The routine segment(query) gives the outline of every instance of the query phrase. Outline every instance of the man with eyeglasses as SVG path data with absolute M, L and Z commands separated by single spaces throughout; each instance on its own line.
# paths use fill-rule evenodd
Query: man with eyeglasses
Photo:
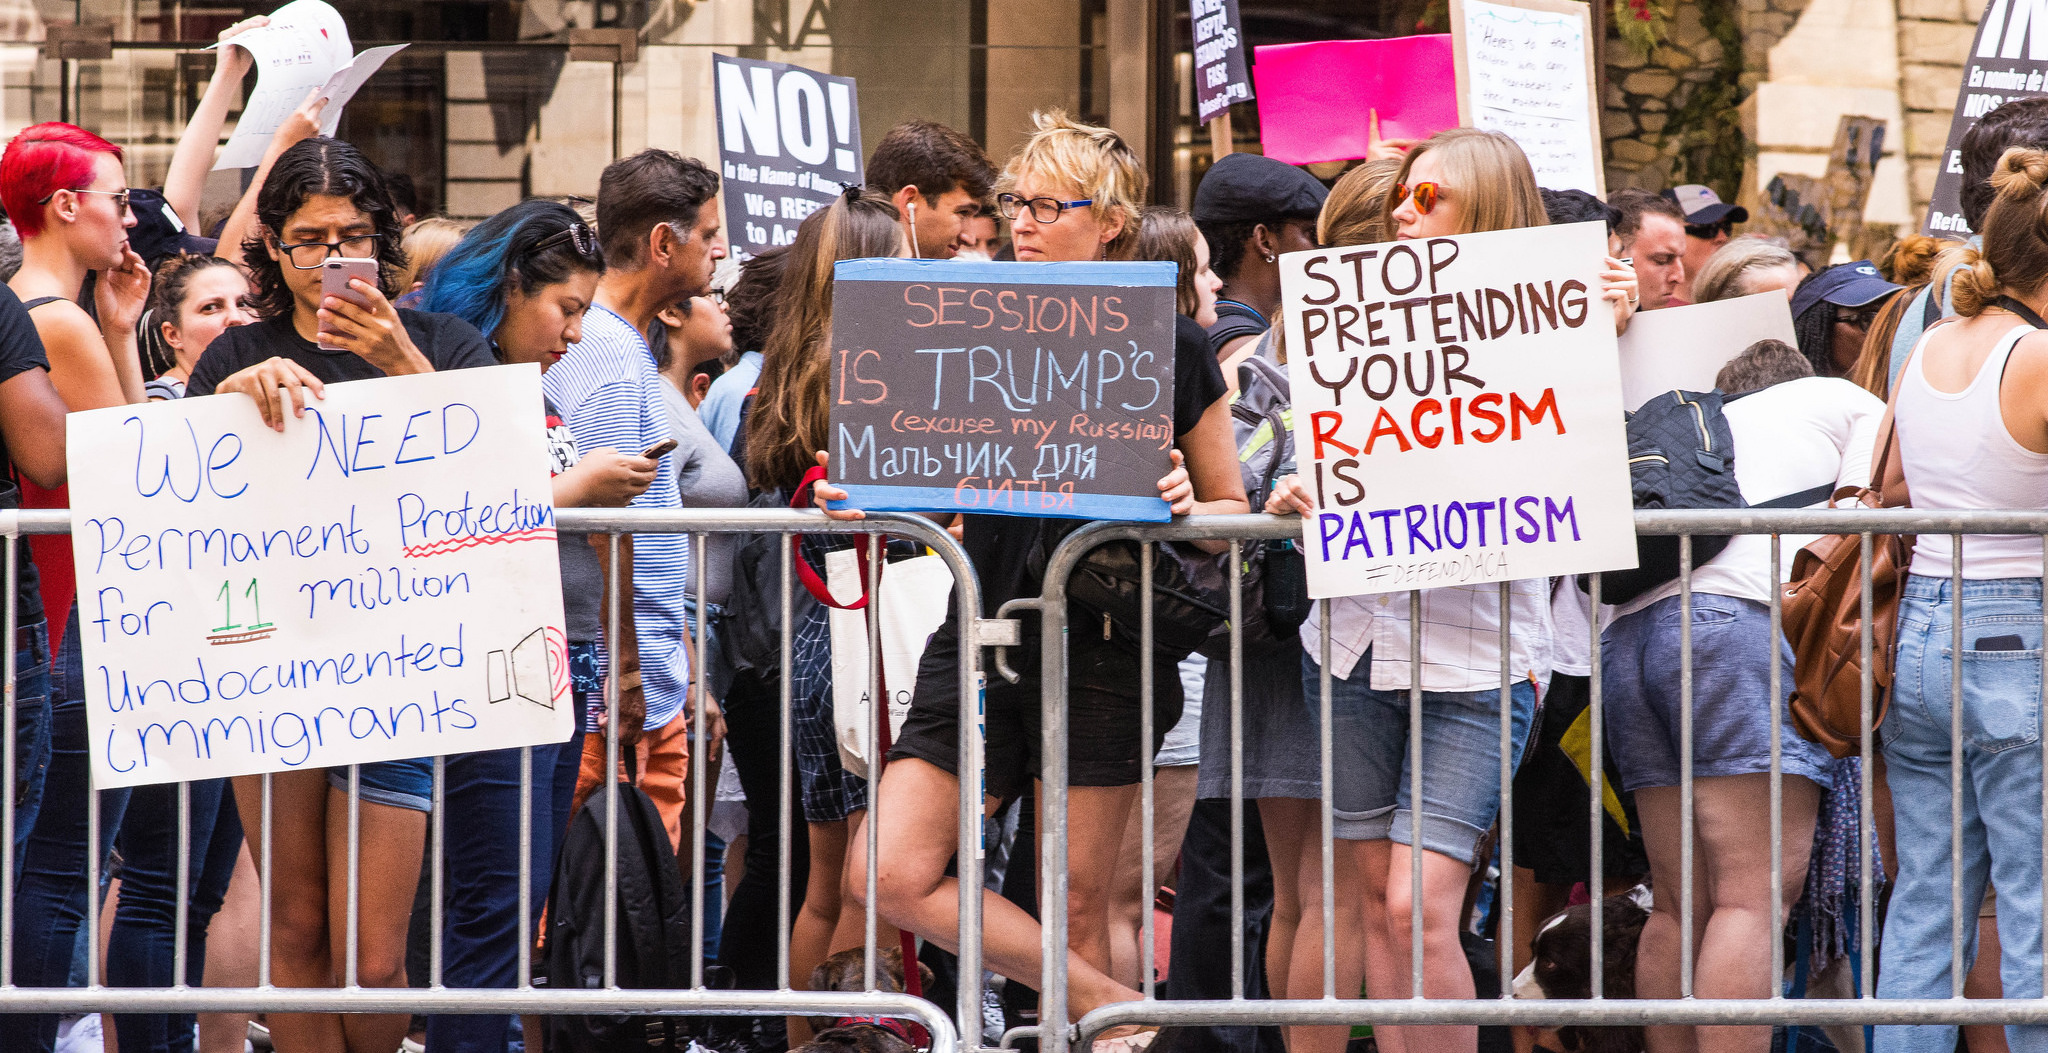
M 1730 240 L 1734 226 L 1748 221 L 1749 213 L 1745 207 L 1723 203 L 1714 190 L 1704 185 L 1688 184 L 1664 190 L 1663 195 L 1683 212 L 1686 247 L 1683 257 L 1684 273 L 1676 298 L 1683 303 L 1693 303 L 1692 282 L 1710 256 Z
M 699 161 L 664 150 L 650 149 L 610 163 L 601 174 L 596 207 L 597 232 L 607 267 L 582 326 L 582 337 L 543 377 L 544 391 L 585 449 L 609 448 L 636 454 L 672 439 L 661 376 L 644 334 L 662 309 L 707 292 L 716 263 L 727 255 L 716 200 L 718 175 Z M 621 713 L 642 702 L 647 763 L 640 782 L 661 813 L 672 843 L 679 847 L 686 771 L 690 659 L 685 633 L 690 572 L 689 537 L 678 534 L 642 534 L 632 539 L 633 625 L 614 646 L 620 655 Z M 674 453 L 663 455 L 655 482 L 631 504 L 635 507 L 681 508 Z M 588 738 L 578 790 L 605 783 L 602 736 Z

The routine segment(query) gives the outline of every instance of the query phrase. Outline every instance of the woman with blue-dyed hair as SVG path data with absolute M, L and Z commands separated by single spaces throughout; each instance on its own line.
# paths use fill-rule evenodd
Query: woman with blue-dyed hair
M 532 199 L 478 224 L 435 266 L 421 294 L 421 310 L 455 314 L 483 332 L 501 362 L 551 368 L 581 338 L 581 325 L 605 265 L 594 233 L 571 208 L 554 202 Z M 519 838 L 506 836 L 520 821 L 521 750 L 514 748 L 450 756 L 446 766 L 446 808 L 464 820 L 446 826 L 444 983 L 453 988 L 513 988 L 535 933 L 519 927 Z M 655 477 L 657 461 L 610 449 L 580 451 L 553 405 L 546 407 L 556 506 L 624 506 L 646 489 Z M 605 575 L 586 534 L 559 534 L 566 631 L 575 712 L 582 716 L 599 693 L 597 647 Z M 548 895 L 557 846 L 567 827 L 587 720 L 580 719 L 567 741 L 533 748 L 531 886 L 534 924 Z M 507 1048 L 508 1018 L 503 1015 L 431 1015 L 426 1044 L 430 1050 L 501 1053 Z

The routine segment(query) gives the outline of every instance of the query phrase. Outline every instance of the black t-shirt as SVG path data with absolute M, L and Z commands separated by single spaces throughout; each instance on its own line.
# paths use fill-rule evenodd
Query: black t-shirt
M 1046 520 L 1002 515 L 972 514 L 966 515 L 962 545 L 978 572 L 985 616 L 992 618 L 1003 603 L 1015 597 L 1038 594 L 1040 584 L 1027 567 L 1027 556 L 1037 544 Z M 1175 315 L 1175 361 L 1174 430 L 1177 439 L 1194 427 L 1208 408 L 1228 393 L 1224 380 L 1203 328 L 1185 315 Z M 944 625 L 955 625 L 950 617 Z
M 0 384 L 32 368 L 48 371 L 49 367 L 45 351 L 29 314 L 16 294 L 0 283 Z M 44 620 L 38 573 L 30 557 L 26 536 L 18 540 L 19 574 L 17 589 L 17 624 L 32 625 Z M 4 466 L 8 478 L 0 480 L 0 507 L 11 508 L 20 507 L 20 491 L 11 478 L 17 473 L 10 452 L 0 438 L 0 466 Z
M 188 381 L 187 397 L 211 396 L 219 383 L 235 373 L 273 357 L 289 358 L 326 383 L 378 378 L 385 374 L 353 352 L 323 350 L 297 333 L 289 314 L 248 325 L 226 329 L 204 350 Z M 495 359 L 482 335 L 467 322 L 451 314 L 420 312 L 399 308 L 398 314 L 414 344 L 437 371 L 496 365 Z
M 1265 332 L 1270 326 L 1269 321 L 1253 309 L 1239 302 L 1228 300 L 1219 300 L 1216 309 L 1217 321 L 1206 329 L 1206 337 L 1212 354 L 1220 357 L 1225 346 L 1232 341 L 1245 336 L 1254 336 Z

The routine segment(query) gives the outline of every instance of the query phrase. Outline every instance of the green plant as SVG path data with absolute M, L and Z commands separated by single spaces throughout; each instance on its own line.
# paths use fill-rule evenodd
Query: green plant
M 1681 104 L 1672 109 L 1660 137 L 1660 145 L 1677 144 L 1672 171 L 1673 182 L 1700 183 L 1714 188 L 1725 200 L 1735 200 L 1746 162 L 1753 149 L 1742 132 L 1739 107 L 1748 94 L 1741 87 L 1742 53 L 1741 31 L 1737 19 L 1737 0 L 1697 0 L 1702 23 L 1711 38 L 1720 44 L 1721 56 L 1710 81 L 1696 82 Z
M 1647 55 L 1666 38 L 1669 12 L 1665 6 L 1655 0 L 1612 0 L 1612 20 L 1620 36 Z

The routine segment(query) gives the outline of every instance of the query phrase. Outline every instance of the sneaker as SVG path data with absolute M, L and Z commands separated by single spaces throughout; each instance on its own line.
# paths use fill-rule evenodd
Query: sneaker
M 104 1037 L 99 1013 L 60 1019 L 53 1053 L 104 1053 Z

